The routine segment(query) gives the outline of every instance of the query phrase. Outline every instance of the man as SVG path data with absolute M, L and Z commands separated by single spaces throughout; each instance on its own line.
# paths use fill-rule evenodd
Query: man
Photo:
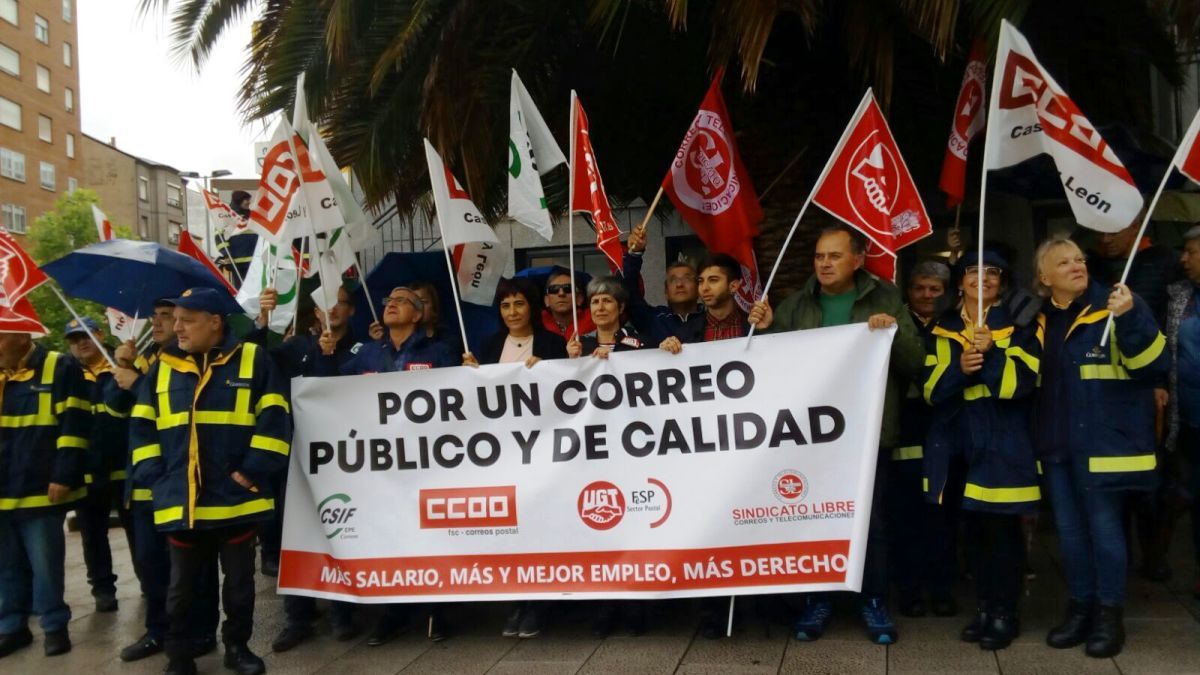
M 667 306 L 651 306 L 646 302 L 641 282 L 641 271 L 646 243 L 645 230 L 639 227 L 632 232 L 627 241 L 627 251 L 623 260 L 623 276 L 631 298 L 628 310 L 631 321 L 645 339 L 651 344 L 660 344 L 668 337 L 678 337 L 683 343 L 700 341 L 697 336 L 703 325 L 704 308 L 699 303 L 697 271 L 693 264 L 685 260 L 677 260 L 667 265 L 664 287 Z
M 578 308 L 577 313 L 572 313 L 572 301 L 583 303 L 585 296 L 582 290 L 572 283 L 570 271 L 561 267 L 555 267 L 547 278 L 544 302 L 545 307 L 542 317 L 543 324 L 546 330 L 561 336 L 568 341 L 575 336 L 575 318 L 577 314 L 579 335 L 583 335 L 595 330 L 595 326 L 591 319 L 589 308 L 584 306 Z M 573 287 L 575 292 L 573 297 L 572 292 Z
M 117 612 L 116 581 L 108 535 L 110 513 L 115 508 L 133 550 L 128 513 L 123 501 L 128 435 L 127 415 L 109 409 L 104 401 L 118 388 L 109 362 L 97 343 L 103 344 L 104 333 L 93 319 L 71 319 L 64 328 L 64 335 L 71 354 L 84 370 L 84 376 L 89 384 L 89 399 L 93 414 L 93 426 L 85 466 L 85 482 L 88 486 L 88 496 L 76 503 L 76 520 L 81 535 L 85 565 L 97 613 Z
M 344 285 L 338 289 L 337 302 L 326 315 L 320 308 L 314 308 L 319 324 L 328 332 L 334 343 L 330 353 L 339 369 L 363 346 L 350 335 L 349 322 L 355 311 L 348 288 Z M 316 335 L 295 335 L 271 351 L 271 355 L 285 379 L 314 376 L 319 358 L 324 355 Z M 286 625 L 272 643 L 273 652 L 283 652 L 293 649 L 314 635 L 313 624 L 317 616 L 316 599 L 307 596 L 285 595 L 284 602 Z M 334 639 L 341 642 L 348 641 L 359 635 L 352 618 L 353 603 L 334 601 L 331 605 L 330 620 Z M 267 288 L 259 299 L 264 312 L 274 310 L 277 300 L 277 291 Z M 284 492 L 280 491 L 277 509 L 276 527 L 281 529 Z M 286 473 L 281 484 L 286 488 Z
M 865 272 L 865 240 L 859 232 L 839 223 L 823 229 L 817 242 L 814 257 L 815 274 L 801 289 L 783 301 L 777 311 L 773 311 L 765 299 L 756 304 L 748 320 L 761 329 L 775 331 L 799 330 L 864 322 L 873 330 L 896 326 L 898 330 L 892 345 L 880 440 L 880 459 L 877 463 L 862 588 L 862 615 L 870 638 L 877 644 L 891 644 L 897 640 L 897 632 L 886 606 L 887 580 L 885 507 L 883 493 L 891 452 L 898 444 L 898 416 L 904 385 L 917 377 L 923 364 L 924 352 L 919 336 L 897 287 Z M 805 606 L 793 627 L 796 639 L 806 641 L 819 640 L 832 615 L 832 602 L 827 597 L 809 594 L 805 598 Z
M 1167 445 L 1168 449 L 1178 449 L 1176 454 L 1189 469 L 1190 482 L 1186 487 L 1191 494 L 1191 522 L 1194 547 L 1194 559 L 1200 569 L 1200 226 L 1194 226 L 1185 233 L 1182 265 L 1187 278 L 1170 285 L 1166 327 L 1166 335 L 1172 359 L 1170 376 L 1171 396 L 1170 434 Z M 1200 578 L 1193 585 L 1193 596 L 1200 600 Z
M 258 239 L 258 235 L 247 229 L 226 239 L 218 239 L 217 250 L 222 259 L 221 266 L 229 272 L 233 284 L 239 287 L 244 279 L 254 255 Z M 239 190 L 232 192 L 231 203 L 231 208 L 240 216 L 245 219 L 249 219 L 251 195 L 247 192 Z
M 32 643 L 27 624 L 30 614 L 37 614 L 44 632 L 44 655 L 55 656 L 71 651 L 68 628 L 71 612 L 64 599 L 65 536 L 63 527 L 66 509 L 84 497 L 83 466 L 92 419 L 87 383 L 78 364 L 72 359 L 34 344 L 28 333 L 0 333 L 0 492 L 0 658 Z
M 382 321 L 385 334 L 381 338 L 368 343 L 347 358 L 339 359 L 337 353 L 338 338 L 331 328 L 325 330 L 318 341 L 322 354 L 316 371 L 318 375 L 355 375 L 388 372 L 401 372 L 462 365 L 465 355 L 453 355 L 443 342 L 431 339 L 421 327 L 424 313 L 424 306 L 417 294 L 409 287 L 398 287 L 392 290 L 385 302 Z M 385 605 L 375 626 L 368 637 L 366 644 L 373 647 L 388 643 L 408 627 L 408 607 L 402 603 Z M 439 608 L 434 605 L 429 608 L 428 638 L 436 642 L 447 638 L 447 629 Z
M 156 529 L 150 485 L 137 483 L 132 475 L 132 456 L 127 449 L 124 459 L 127 474 L 124 501 L 128 505 L 134 564 L 140 580 L 146 608 L 144 622 L 146 632 L 136 641 L 120 650 L 120 659 L 125 662 L 137 661 L 162 652 L 169 624 L 166 605 L 170 576 L 170 556 L 166 535 Z M 156 363 L 163 349 L 173 341 L 174 303 L 169 299 L 159 299 L 154 304 L 154 309 L 149 321 L 151 328 L 151 343 L 141 355 L 137 354 L 132 339 L 118 347 L 114 354 L 118 365 L 113 377 L 119 388 L 106 398 L 106 406 L 116 414 L 128 416 L 136 401 L 138 389 L 145 383 L 144 374 Z M 218 570 L 215 564 L 209 566 L 199 574 L 194 588 L 195 600 L 188 623 L 191 627 L 192 653 L 197 658 L 216 649 L 215 633 L 219 622 Z
M 230 332 L 225 311 L 230 299 L 212 288 L 191 288 L 174 300 L 176 344 L 167 346 L 147 374 L 131 416 L 131 438 L 134 479 L 152 487 L 155 524 L 168 536 L 172 572 L 166 601 L 169 623 L 165 646 L 169 660 L 167 674 L 195 674 L 189 622 L 197 574 L 219 559 L 224 575 L 222 595 L 226 618 L 223 626 L 224 666 L 242 675 L 265 673 L 265 663 L 247 647 L 253 629 L 254 597 L 254 537 L 259 523 L 272 517 L 275 502 L 270 487 L 273 476 L 286 469 L 291 438 L 290 409 L 279 374 L 263 348 L 238 341 Z

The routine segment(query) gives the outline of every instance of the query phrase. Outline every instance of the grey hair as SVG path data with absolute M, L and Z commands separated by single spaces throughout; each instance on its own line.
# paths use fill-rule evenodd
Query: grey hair
M 1044 241 L 1039 245 L 1034 254 L 1035 269 L 1034 290 L 1041 298 L 1049 297 L 1051 293 L 1050 288 L 1041 282 L 1040 278 L 1045 257 L 1053 250 L 1065 246 L 1071 246 L 1077 249 L 1081 250 L 1076 242 L 1064 235 L 1056 235 Z
M 628 292 L 621 279 L 614 276 L 604 276 L 594 278 L 587 284 L 586 293 L 589 303 L 594 295 L 601 294 L 606 294 L 611 296 L 621 305 L 627 305 L 629 297 Z
M 1189 241 L 1200 240 L 1200 225 L 1195 225 L 1185 232 L 1183 236 L 1185 244 Z
M 938 261 L 930 260 L 919 262 L 910 273 L 910 280 L 919 277 L 927 277 L 939 279 L 944 285 L 948 283 L 950 279 L 950 270 L 948 266 Z

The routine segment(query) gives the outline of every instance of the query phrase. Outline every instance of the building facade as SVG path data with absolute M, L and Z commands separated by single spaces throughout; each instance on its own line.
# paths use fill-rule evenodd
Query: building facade
M 13 233 L 24 234 L 38 216 L 51 209 L 59 196 L 78 187 L 83 175 L 80 123 L 75 0 L 0 0 L 0 224 Z
M 114 225 L 128 226 L 137 238 L 172 246 L 177 245 L 181 234 L 187 227 L 187 206 L 185 196 L 185 183 L 178 170 L 170 166 L 135 156 L 117 148 L 115 138 L 107 143 L 84 134 L 83 149 L 86 168 L 85 178 L 81 185 L 95 191 L 100 198 L 100 206 Z

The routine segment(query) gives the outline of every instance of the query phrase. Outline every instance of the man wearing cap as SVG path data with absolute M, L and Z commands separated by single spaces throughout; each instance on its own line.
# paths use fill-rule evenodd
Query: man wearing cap
M 243 675 L 265 673 L 265 663 L 249 650 L 254 608 L 254 537 L 259 523 L 273 517 L 274 499 L 270 487 L 273 475 L 286 469 L 291 437 L 290 408 L 280 376 L 266 351 L 254 344 L 239 342 L 229 330 L 226 314 L 235 304 L 228 295 L 210 288 L 192 288 L 175 299 L 174 328 L 177 344 L 167 346 L 147 373 L 131 415 L 133 478 L 140 484 L 151 485 L 155 525 L 167 534 L 172 567 L 167 597 L 169 628 L 166 637 L 167 673 L 195 674 L 189 622 L 196 577 L 203 567 L 220 561 L 224 576 L 222 595 L 226 618 L 222 628 L 225 667 Z
M 106 398 L 119 388 L 114 378 L 112 368 L 98 344 L 103 344 L 104 333 L 92 318 L 69 320 L 63 331 L 71 354 L 84 370 L 84 376 L 89 385 L 93 419 L 90 447 L 85 459 L 85 482 L 88 487 L 88 496 L 76 504 L 76 520 L 81 535 L 85 565 L 97 612 L 115 612 L 118 608 L 111 550 L 108 538 L 110 513 L 115 507 L 132 549 L 128 513 L 122 499 L 126 472 L 125 459 L 128 447 L 127 413 L 118 413 L 106 407 Z
M 168 627 L 166 600 L 170 574 L 170 558 L 166 535 L 155 528 L 150 486 L 137 484 L 132 475 L 132 460 L 127 447 L 124 459 L 126 471 L 124 502 L 128 505 L 134 564 L 141 584 L 146 610 L 144 622 L 146 631 L 138 640 L 122 649 L 120 655 L 121 661 L 130 662 L 140 660 L 162 652 Z M 132 340 L 118 347 L 115 353 L 117 364 L 114 376 L 119 388 L 106 399 L 106 405 L 111 411 L 128 416 L 136 400 L 138 390 L 146 381 L 144 375 L 157 360 L 164 347 L 173 342 L 174 300 L 164 298 L 155 301 L 153 313 L 150 317 L 151 342 L 139 355 Z M 198 657 L 216 649 L 215 634 L 219 623 L 218 570 L 215 563 L 197 575 L 191 619 L 193 654 Z
M 0 658 L 32 643 L 27 623 L 31 614 L 37 614 L 44 633 L 44 652 L 49 657 L 71 651 L 67 627 L 72 613 L 64 600 L 65 554 L 64 518 L 69 506 L 86 496 L 83 480 L 83 458 L 88 449 L 92 413 L 82 369 L 73 359 L 35 344 L 29 333 L 0 333 Z
M 246 275 L 253 257 L 258 241 L 258 236 L 248 228 L 226 239 L 219 239 L 217 246 L 218 252 L 221 257 L 222 267 L 231 273 L 231 280 L 235 285 L 240 286 Z M 248 219 L 250 215 L 250 208 L 251 196 L 247 191 L 237 190 L 232 193 L 231 200 L 231 208 L 244 219 Z

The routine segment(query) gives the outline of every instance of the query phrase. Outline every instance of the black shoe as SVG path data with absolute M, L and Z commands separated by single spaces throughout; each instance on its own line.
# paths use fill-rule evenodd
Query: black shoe
M 272 643 L 272 651 L 277 653 L 289 651 L 304 642 L 312 636 L 314 632 L 311 624 L 305 623 L 286 625 L 281 632 Z
M 169 661 L 166 667 L 163 671 L 164 675 L 196 675 L 197 671 L 194 661 L 190 659 L 184 660 L 175 660 Z
M 261 571 L 264 576 L 277 577 L 279 572 L 279 561 L 278 557 L 270 556 L 263 556 L 261 563 Z
M 1069 604 L 1063 621 L 1057 626 L 1051 629 L 1047 635 L 1046 642 L 1051 648 L 1062 649 L 1074 647 L 1084 643 L 1090 634 L 1092 623 L 1092 608 L 1090 604 L 1071 600 Z
M 902 599 L 899 605 L 899 613 L 903 616 L 911 618 L 917 618 L 926 616 L 926 607 L 922 598 L 918 595 Z
M 162 652 L 165 648 L 162 639 L 145 634 L 136 642 L 123 648 L 120 653 L 120 659 L 124 662 L 134 662 Z
M 1100 605 L 1094 618 L 1092 628 L 1086 639 L 1085 652 L 1088 656 L 1096 658 L 1107 658 L 1120 654 L 1125 640 L 1125 632 L 1123 624 L 1123 610 L 1119 607 L 1111 607 Z
M 99 613 L 110 613 L 118 611 L 118 601 L 114 594 L 110 593 L 95 595 L 95 611 Z
M 408 626 L 406 617 L 399 617 L 395 618 L 384 616 L 379 619 L 367 638 L 366 644 L 373 647 L 380 646 L 389 642 L 395 637 L 407 630 Z
M 519 629 L 518 637 L 524 639 L 536 638 L 540 635 L 542 624 L 541 618 L 542 616 L 541 608 L 531 604 L 525 608 L 522 614 Z
M 17 632 L 0 635 L 0 658 L 7 656 L 22 648 L 31 645 L 33 638 L 32 633 L 26 628 Z
M 952 617 L 958 614 L 958 606 L 955 600 L 950 594 L 931 594 L 931 604 L 933 614 L 938 617 Z
M 518 603 L 517 605 L 507 617 L 503 626 L 501 636 L 510 638 L 519 636 L 522 611 L 524 603 Z
M 360 632 L 356 624 L 352 621 L 342 621 L 338 622 L 331 622 L 332 637 L 339 642 L 344 642 L 352 640 L 358 636 Z
M 960 639 L 965 642 L 971 643 L 975 643 L 980 641 L 990 621 L 990 615 L 986 608 L 980 607 L 971 622 L 960 631 Z
M 241 675 L 260 675 L 266 672 L 266 668 L 262 659 L 250 651 L 247 645 L 226 643 L 223 662 L 225 668 Z
M 60 630 L 52 632 L 47 632 L 44 637 L 44 652 L 47 657 L 65 654 L 71 651 L 72 647 L 67 628 L 64 628 Z
M 216 650 L 217 643 L 215 635 L 209 635 L 192 639 L 192 659 L 200 658 L 213 652 Z
M 982 649 L 992 651 L 1007 648 L 1019 634 L 1019 621 L 1015 613 L 998 610 L 989 615 L 989 619 L 979 640 L 979 645 Z

